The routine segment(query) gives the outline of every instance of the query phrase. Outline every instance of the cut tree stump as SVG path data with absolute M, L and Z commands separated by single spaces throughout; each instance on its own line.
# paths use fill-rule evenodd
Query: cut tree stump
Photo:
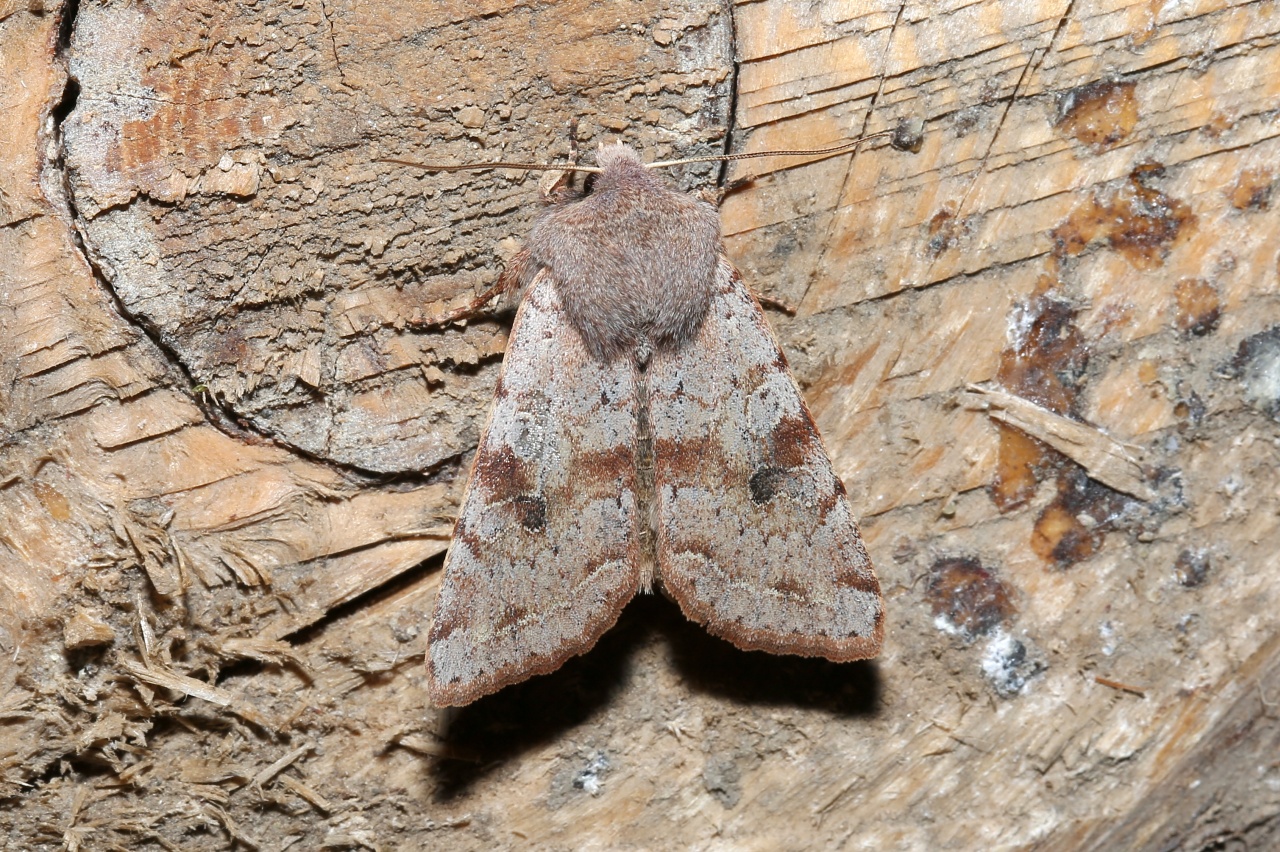
M 5 848 L 1207 849 L 1280 847 L 1280 216 L 1280 6 L 1273 2 L 883 4 L 823 2 L 370 3 L 118 2 L 66 4 L 0 2 L 4 158 L 0 178 L 0 804 Z M 640 598 L 589 655 L 446 716 L 427 706 L 422 659 L 443 553 L 504 350 L 511 305 L 441 329 L 424 325 L 495 282 L 538 211 L 537 178 L 515 171 L 428 175 L 378 160 L 551 160 L 567 155 L 570 118 L 584 152 L 619 137 L 653 158 L 821 147 L 921 119 L 926 136 L 916 155 L 873 142 L 851 155 L 687 167 L 669 178 L 689 191 L 731 187 L 721 207 L 728 253 L 752 288 L 796 313 L 769 312 L 850 495 L 886 593 L 888 637 L 879 660 L 846 665 L 738 651 L 701 631 L 660 595 Z

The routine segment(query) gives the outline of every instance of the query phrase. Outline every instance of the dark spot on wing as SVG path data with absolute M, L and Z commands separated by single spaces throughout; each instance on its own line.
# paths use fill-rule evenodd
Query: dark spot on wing
M 545 499 L 539 495 L 523 495 L 515 498 L 512 503 L 515 515 L 518 521 L 527 531 L 540 531 L 546 528 L 546 511 L 547 507 Z
M 437 609 L 428 636 L 429 643 L 437 643 L 446 640 L 454 633 L 460 630 L 466 630 L 470 625 L 470 611 L 464 607 L 453 607 L 445 609 Z M 479 583 L 473 580 L 460 582 L 454 581 L 456 592 L 463 600 L 476 596 L 482 597 L 485 590 L 479 587 Z
M 770 501 L 778 492 L 784 488 L 787 478 L 786 470 L 771 466 L 764 466 L 757 469 L 750 479 L 748 484 L 751 500 L 758 505 Z
M 460 517 L 455 525 L 452 537 L 451 549 L 461 546 L 465 546 L 475 552 L 484 545 L 478 535 L 468 527 L 464 518 Z

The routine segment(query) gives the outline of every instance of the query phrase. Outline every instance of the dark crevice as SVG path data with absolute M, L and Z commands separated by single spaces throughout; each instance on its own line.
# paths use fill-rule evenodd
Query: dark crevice
M 828 216 L 816 263 L 812 265 L 796 304 L 801 306 L 805 302 L 821 269 L 825 266 L 830 247 L 836 243 L 832 230 L 838 220 L 839 199 L 844 197 L 851 178 L 856 169 L 860 148 L 854 147 L 848 157 L 839 185 L 835 206 L 823 213 Z M 885 88 L 887 78 L 883 70 L 889 66 L 888 56 L 906 8 L 906 0 L 902 0 L 898 7 L 886 38 L 884 50 L 879 60 L 880 71 L 875 91 L 871 94 L 862 118 L 861 127 L 855 132 L 855 136 L 866 136 Z
M 21 227 L 25 224 L 42 217 L 43 213 L 39 212 L 34 212 L 29 214 L 20 216 L 14 219 L 0 223 L 0 227 L 7 229 L 16 229 Z
M 280 637 L 295 647 L 310 645 L 320 640 L 329 628 L 344 621 L 349 617 L 365 615 L 376 610 L 376 606 L 381 602 L 404 593 L 423 582 L 426 577 L 441 570 L 445 556 L 442 552 L 412 566 L 354 597 L 328 609 L 318 619 L 284 634 Z M 421 661 L 421 650 L 407 656 L 406 659 Z
M 75 110 L 78 104 L 80 93 L 80 87 L 78 81 L 69 75 L 61 98 L 51 111 L 54 125 L 59 131 L 67 117 Z M 61 145 L 58 152 L 61 153 Z
M 62 17 L 59 23 L 57 46 L 59 52 L 65 54 L 71 43 L 71 39 L 78 17 L 80 4 L 78 0 L 67 0 L 62 10 Z
M 737 42 L 736 20 L 732 3 L 724 2 L 722 14 L 727 15 L 728 27 L 729 51 L 731 58 L 731 70 L 728 82 L 728 101 L 726 119 L 726 131 L 723 141 L 721 153 L 726 155 L 734 153 L 734 135 L 739 105 L 739 84 L 741 72 L 741 63 L 736 46 Z M 716 175 L 716 186 L 725 187 L 730 163 L 726 160 L 720 162 Z
M 1052 53 L 1061 35 L 1065 32 L 1066 26 L 1073 17 L 1075 4 L 1076 0 L 1069 0 L 1067 7 L 1060 16 L 1044 55 L 1047 56 Z

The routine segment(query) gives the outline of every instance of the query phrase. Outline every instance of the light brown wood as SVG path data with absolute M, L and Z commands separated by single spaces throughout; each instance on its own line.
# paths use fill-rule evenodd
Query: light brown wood
M 1280 845 L 1280 591 L 1274 563 L 1280 523 L 1280 233 L 1275 210 L 1280 169 L 1280 8 L 1274 2 L 884 4 L 766 0 L 733 6 L 644 3 L 320 3 L 300 4 L 80 4 L 69 45 L 59 45 L 61 6 L 0 3 L 0 135 L 0 652 L 0 775 L 14 848 L 321 848 L 545 848 L 1190 849 Z M 537 180 L 510 174 L 423 176 L 372 161 L 378 156 L 557 159 L 576 116 L 584 149 L 619 134 L 654 157 L 824 146 L 920 117 L 927 135 L 915 156 L 879 145 L 821 162 L 750 160 L 729 166 L 723 214 L 728 250 L 750 284 L 799 313 L 770 313 L 846 484 L 886 592 L 889 630 L 878 662 L 846 666 L 738 652 L 687 624 L 666 600 L 640 600 L 590 655 L 446 718 L 425 706 L 422 658 L 440 559 L 506 336 L 503 314 L 438 331 L 415 326 L 494 282 L 536 211 Z M 691 190 L 714 183 L 707 168 L 672 176 Z

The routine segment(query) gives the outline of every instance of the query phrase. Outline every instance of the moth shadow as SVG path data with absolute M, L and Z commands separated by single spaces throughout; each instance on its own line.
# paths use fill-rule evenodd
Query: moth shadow
M 442 802 L 465 795 L 475 783 L 528 752 L 563 737 L 566 732 L 589 722 L 611 702 L 627 681 L 636 647 L 645 639 L 643 625 L 628 616 L 630 606 L 618 625 L 606 633 L 589 653 L 569 659 L 556 671 L 506 688 L 453 711 L 444 738 L 448 756 L 430 763 L 437 796 Z
M 877 715 L 880 709 L 882 689 L 878 665 L 873 661 L 836 663 L 823 659 L 740 650 L 727 641 L 710 635 L 698 625 L 685 619 L 675 603 L 656 594 L 651 605 L 662 613 L 656 618 L 670 647 L 673 664 L 690 689 L 742 704 L 775 707 L 791 707 L 817 710 L 843 717 L 868 717 Z
M 706 633 L 700 626 L 686 620 L 676 604 L 659 594 L 637 596 L 591 652 L 567 661 L 556 671 L 503 689 L 453 712 L 445 737 L 446 758 L 427 762 L 440 801 L 464 797 L 477 782 L 542 745 L 562 738 L 569 730 L 590 723 L 615 703 L 620 690 L 639 688 L 638 679 L 632 676 L 634 660 L 646 646 L 663 645 L 687 689 L 745 705 L 815 709 L 843 717 L 873 716 L 879 711 L 881 687 L 878 669 L 872 661 L 838 664 L 824 660 L 744 651 Z

